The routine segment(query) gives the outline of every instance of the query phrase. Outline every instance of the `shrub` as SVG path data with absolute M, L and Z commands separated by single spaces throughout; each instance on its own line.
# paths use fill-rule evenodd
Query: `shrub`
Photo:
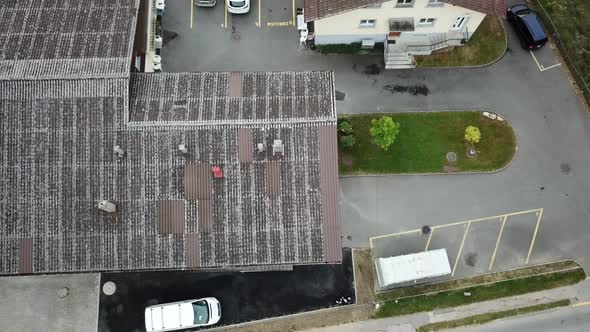
M 345 148 L 351 148 L 355 145 L 356 141 L 356 138 L 351 134 L 352 135 L 341 136 L 340 139 L 340 144 Z
M 394 122 L 392 118 L 388 116 L 382 116 L 381 118 L 372 120 L 372 126 L 370 129 L 370 133 L 373 138 L 373 142 L 379 146 L 384 150 L 387 151 L 394 142 L 399 131 L 399 123 Z
M 341 133 L 345 135 L 349 135 L 352 134 L 353 130 L 352 123 L 351 125 L 350 121 L 346 120 L 347 121 L 341 121 L 338 125 L 338 129 Z
M 465 130 L 465 140 L 472 143 L 477 143 L 479 142 L 481 138 L 481 134 L 479 128 L 478 128 L 474 126 L 468 126 Z

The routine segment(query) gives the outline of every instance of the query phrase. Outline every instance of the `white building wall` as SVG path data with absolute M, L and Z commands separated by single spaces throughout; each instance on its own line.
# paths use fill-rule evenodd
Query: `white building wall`
M 315 39 L 315 44 L 331 44 L 359 42 L 364 39 L 372 39 L 379 43 L 384 41 L 389 31 L 389 18 L 414 18 L 415 29 L 413 33 L 403 32 L 405 38 L 414 35 L 418 37 L 438 33 L 444 33 L 448 32 L 459 16 L 468 16 L 469 18 L 466 24 L 466 30 L 471 35 L 484 19 L 485 14 L 471 10 L 441 2 L 435 5 L 429 5 L 429 0 L 415 0 L 412 7 L 396 7 L 397 1 L 393 0 L 384 3 L 379 7 L 362 8 L 327 17 L 314 21 Z M 360 22 L 365 19 L 373 19 L 377 21 L 374 27 L 361 27 Z M 423 25 L 419 23 L 421 18 L 435 18 L 434 25 Z

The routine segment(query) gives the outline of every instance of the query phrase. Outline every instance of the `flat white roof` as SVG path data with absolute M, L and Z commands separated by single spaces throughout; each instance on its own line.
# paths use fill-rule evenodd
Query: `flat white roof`
M 416 253 L 406 255 L 375 259 L 375 264 L 380 287 L 384 287 L 396 284 L 420 280 L 425 278 L 429 278 L 447 275 L 451 273 L 451 269 L 447 254 L 446 249 L 439 249 Z

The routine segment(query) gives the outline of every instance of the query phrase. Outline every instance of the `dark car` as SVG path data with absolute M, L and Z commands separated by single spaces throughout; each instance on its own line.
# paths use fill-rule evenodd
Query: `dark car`
M 533 50 L 542 47 L 547 42 L 548 38 L 546 31 L 538 15 L 534 12 L 525 4 L 518 4 L 507 9 L 507 19 L 515 29 L 521 43 L 521 46 L 526 49 Z

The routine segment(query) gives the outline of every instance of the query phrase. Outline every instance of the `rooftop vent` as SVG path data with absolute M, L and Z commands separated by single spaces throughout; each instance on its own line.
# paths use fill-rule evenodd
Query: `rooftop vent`
M 257 143 L 257 148 L 258 152 L 262 153 L 263 151 L 264 153 L 265 149 L 264 143 Z
M 98 209 L 109 213 L 114 213 L 116 210 L 116 205 L 108 201 L 104 200 L 98 203 Z
M 277 139 L 273 141 L 273 155 L 276 156 L 282 156 L 284 153 L 284 146 L 282 142 L 282 140 Z
M 125 157 L 125 152 L 119 145 L 115 145 L 113 148 L 113 151 L 115 155 L 119 158 L 121 158 Z
M 178 147 L 179 152 L 183 154 L 183 155 L 187 155 L 188 153 L 188 149 L 187 149 L 185 144 L 179 144 Z
M 223 170 L 218 166 L 213 166 L 212 169 L 213 174 L 214 178 L 223 178 Z

